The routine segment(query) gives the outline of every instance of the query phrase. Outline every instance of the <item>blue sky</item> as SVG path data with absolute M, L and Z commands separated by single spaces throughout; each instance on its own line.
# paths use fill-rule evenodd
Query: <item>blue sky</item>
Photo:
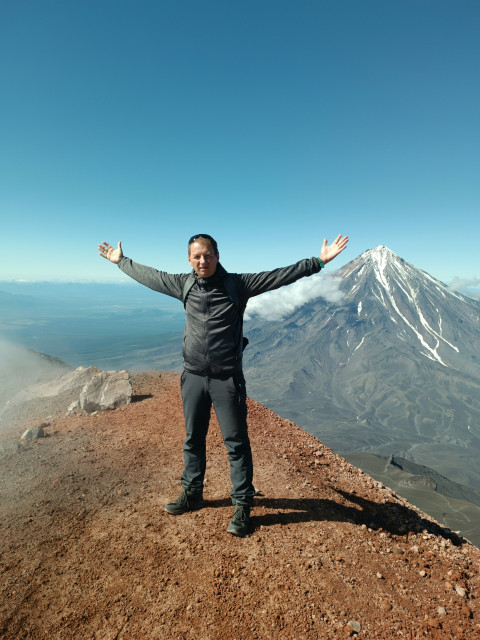
M 381 243 L 440 280 L 479 281 L 480 181 L 480 38 L 480 5 L 479 1 L 405 0 L 228 1 L 27 0 L 0 4 L 0 217 L 0 280 L 122 280 L 126 277 L 97 254 L 98 242 L 122 240 L 125 253 L 136 260 L 171 272 L 186 271 L 186 241 L 192 233 L 207 232 L 217 237 L 223 266 L 235 272 L 275 268 L 319 253 L 324 236 L 332 241 L 338 233 L 350 235 L 349 247 L 329 268 L 334 269 Z

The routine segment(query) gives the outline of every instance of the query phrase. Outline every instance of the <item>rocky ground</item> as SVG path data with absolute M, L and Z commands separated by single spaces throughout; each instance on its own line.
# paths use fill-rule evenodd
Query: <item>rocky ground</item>
M 255 463 L 255 484 L 260 493 L 254 509 L 250 535 L 241 540 L 225 533 L 232 512 L 226 454 L 215 419 L 210 428 L 205 510 L 174 517 L 162 510 L 165 503 L 178 495 L 182 460 L 183 427 L 178 373 L 150 372 L 133 376 L 134 403 L 102 414 L 65 416 L 65 409 L 46 402 L 0 426 L 0 639 L 207 640 L 323 639 L 356 636 L 363 638 L 429 638 L 465 640 L 480 636 L 479 579 L 480 550 L 442 527 L 322 445 L 318 440 L 256 403 L 249 401 L 249 423 Z M 46 439 L 20 442 L 22 431 L 45 421 L 49 414 Z

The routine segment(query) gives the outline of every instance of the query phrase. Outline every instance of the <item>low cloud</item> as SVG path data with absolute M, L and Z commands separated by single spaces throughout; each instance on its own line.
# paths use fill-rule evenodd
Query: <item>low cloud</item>
M 33 383 L 48 379 L 52 379 L 66 371 L 68 365 L 64 365 L 59 361 L 9 341 L 0 336 L 0 413 L 6 402 L 12 398 L 17 392 Z
M 448 284 L 448 288 L 452 290 L 459 291 L 463 289 L 468 288 L 476 287 L 480 286 L 480 278 L 473 278 L 469 279 L 456 277 Z
M 341 301 L 344 295 L 340 288 L 341 278 L 334 276 L 327 276 L 319 274 L 315 274 L 310 277 L 302 279 L 286 287 L 271 291 L 249 300 L 245 314 L 245 320 L 260 317 L 267 320 L 274 321 L 282 319 L 304 304 L 320 297 L 331 303 L 337 303 Z

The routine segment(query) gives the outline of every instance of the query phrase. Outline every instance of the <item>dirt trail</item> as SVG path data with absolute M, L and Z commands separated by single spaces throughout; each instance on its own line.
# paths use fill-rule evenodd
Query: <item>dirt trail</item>
M 55 409 L 45 406 L 0 431 L 4 454 L 0 459 L 0 639 L 241 640 L 342 638 L 356 635 L 360 638 L 480 638 L 479 581 L 480 550 L 450 533 L 322 445 L 318 440 L 254 402 L 249 400 L 249 420 L 255 467 L 255 487 L 261 492 L 254 509 L 250 536 L 240 540 L 225 533 L 232 512 L 227 457 L 215 419 L 209 432 L 205 510 L 176 517 L 164 513 L 164 504 L 177 496 L 182 465 L 183 426 L 178 373 L 150 372 L 133 376 L 135 402 L 112 412 L 65 417 L 64 408 L 51 419 L 47 438 L 17 445 L 25 427 L 36 425 Z

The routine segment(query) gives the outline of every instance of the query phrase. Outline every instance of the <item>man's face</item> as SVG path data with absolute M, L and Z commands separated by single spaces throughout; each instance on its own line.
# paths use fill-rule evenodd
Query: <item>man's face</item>
M 216 271 L 219 260 L 219 254 L 214 252 L 211 243 L 205 240 L 200 240 L 192 243 L 189 248 L 188 261 L 199 277 L 207 278 L 213 275 Z

